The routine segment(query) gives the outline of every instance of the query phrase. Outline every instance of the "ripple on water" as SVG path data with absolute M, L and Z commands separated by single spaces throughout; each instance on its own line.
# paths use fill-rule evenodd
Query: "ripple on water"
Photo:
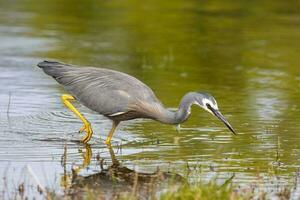
M 70 112 L 66 111 L 66 112 L 57 111 L 55 112 L 44 112 L 34 115 L 20 116 L 10 117 L 8 118 L 4 117 L 0 118 L 0 124 L 2 128 L 0 135 L 3 135 L 0 140 L 5 140 L 7 141 L 11 139 L 13 143 L 13 141 L 39 141 L 37 140 L 48 142 L 54 141 L 59 142 L 59 141 L 64 142 L 74 140 L 80 140 L 83 135 L 77 132 L 82 126 L 82 122 L 78 119 Z M 92 144 L 103 143 L 103 141 L 106 137 L 111 127 L 111 122 L 105 118 L 97 114 L 91 113 L 84 113 L 91 123 L 94 131 L 93 137 L 90 143 Z M 124 144 L 133 137 L 128 133 L 120 129 L 115 133 L 113 141 L 118 141 L 122 140 Z M 5 135 L 9 135 L 9 139 L 6 139 Z

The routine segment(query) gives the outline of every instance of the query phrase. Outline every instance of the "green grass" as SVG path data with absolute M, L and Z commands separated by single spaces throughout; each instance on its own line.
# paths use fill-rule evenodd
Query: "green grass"
M 152 199 L 150 200 L 245 200 L 260 199 L 258 200 L 273 199 L 286 200 L 290 199 L 291 195 L 292 189 L 287 187 L 276 193 L 269 194 L 266 192 L 260 189 L 258 185 L 256 186 L 252 184 L 248 186 L 241 187 L 232 183 L 234 176 L 233 176 L 220 185 L 217 183 L 216 179 L 206 182 L 189 183 L 185 182 L 180 183 L 176 182 L 171 182 L 161 187 L 161 184 L 154 183 L 146 186 L 154 189 L 147 193 L 141 193 L 141 188 L 136 181 L 130 189 L 116 191 L 112 190 L 108 193 L 100 187 L 96 188 L 86 187 L 80 187 L 79 190 L 73 189 L 69 190 L 64 194 L 58 194 L 54 191 L 46 190 L 43 193 L 44 198 L 48 200 L 69 200 L 73 199 L 100 200 L 104 199 L 125 200 Z M 24 194 L 24 187 L 19 187 L 15 194 L 7 199 L 24 199 L 28 198 Z M 0 193 L 0 199 L 4 199 L 3 197 L 8 195 L 1 197 Z
M 155 191 L 149 196 L 144 196 L 138 193 L 134 190 L 130 191 L 111 194 L 109 199 L 120 200 L 136 200 L 140 199 L 163 200 L 248 200 L 257 199 L 262 200 L 269 199 L 273 199 L 264 192 L 255 192 L 251 187 L 247 189 L 241 189 L 230 184 L 224 184 L 220 186 L 214 181 L 206 183 L 200 183 L 193 185 L 187 183 L 180 185 L 170 185 L 163 191 L 159 195 L 156 193 L 160 191 Z M 108 199 L 106 194 L 101 193 L 97 190 L 89 188 L 83 188 L 81 193 L 70 195 L 60 195 L 53 192 L 47 192 L 44 197 L 48 200 L 67 200 L 76 199 L 97 200 Z M 286 200 L 290 199 L 291 190 L 286 188 L 279 193 L 273 194 L 280 200 Z M 14 196 L 9 199 L 27 199 L 21 196 Z M 0 194 L 0 199 L 2 199 L 1 196 Z
M 225 199 L 232 199 L 236 200 L 241 199 L 245 199 L 246 197 L 247 196 L 243 197 L 233 190 L 233 188 L 228 186 L 221 187 L 216 184 L 212 182 L 207 183 L 209 184 L 197 184 L 192 186 L 188 185 L 183 185 L 178 188 L 174 187 L 175 188 L 169 188 L 166 192 L 161 195 L 160 199 L 163 200 L 197 200 L 199 199 L 204 200 Z

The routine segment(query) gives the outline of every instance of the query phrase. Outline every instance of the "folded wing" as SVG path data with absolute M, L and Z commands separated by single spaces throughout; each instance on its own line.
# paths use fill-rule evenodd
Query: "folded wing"
M 72 95 L 80 102 L 87 107 L 104 115 L 108 116 L 120 113 L 128 112 L 134 103 L 142 101 L 160 103 L 150 88 L 139 80 L 127 74 L 120 72 L 107 69 L 90 67 L 77 67 L 57 62 L 49 61 L 43 61 L 37 65 L 43 69 L 45 73 L 56 79 L 56 81 L 63 85 L 66 91 L 67 91 Z

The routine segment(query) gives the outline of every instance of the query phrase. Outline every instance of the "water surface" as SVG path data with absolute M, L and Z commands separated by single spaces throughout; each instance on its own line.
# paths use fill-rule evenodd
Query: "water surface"
M 158 169 L 165 172 L 170 171 L 191 181 L 216 179 L 221 183 L 234 175 L 233 182 L 240 185 L 259 184 L 261 189 L 275 193 L 288 185 L 294 186 L 292 199 L 299 196 L 300 137 L 299 133 L 300 127 L 300 56 L 300 6 L 298 1 L 285 2 L 281 1 L 174 1 L 170 3 L 158 1 L 87 1 L 83 2 L 59 1 L 44 1 L 40 4 L 30 0 L 25 1 L 0 2 L 0 175 L 7 178 L 0 182 L 0 186 L 13 194 L 17 185 L 27 180 L 62 193 L 65 187 L 71 187 L 64 180 L 74 167 L 79 167 L 80 175 L 90 175 L 102 171 L 98 164 L 99 156 L 105 160 L 106 168 L 112 164 L 110 152 L 103 142 L 111 126 L 111 121 L 77 104 L 76 105 L 92 123 L 94 132 L 90 145 L 90 150 L 82 144 L 72 141 L 83 137 L 77 133 L 82 123 L 61 104 L 60 95 L 66 92 L 53 80 L 36 67 L 37 63 L 45 59 L 51 59 L 74 64 L 110 68 L 131 74 L 149 85 L 167 108 L 176 109 L 182 96 L 189 91 L 205 91 L 214 95 L 222 112 L 238 132 L 239 136 L 233 136 L 221 122 L 195 105 L 192 109 L 192 115 L 178 133 L 174 127 L 147 120 L 138 120 L 122 123 L 113 139 L 113 147 L 118 161 L 127 168 L 141 172 L 153 173 Z M 86 152 L 91 153 L 90 162 L 85 161 Z

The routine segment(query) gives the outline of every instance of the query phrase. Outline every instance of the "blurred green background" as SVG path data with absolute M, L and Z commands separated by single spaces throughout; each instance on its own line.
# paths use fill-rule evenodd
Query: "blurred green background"
M 298 172 L 300 165 L 300 121 L 300 2 L 295 0 L 287 1 L 265 1 L 177 0 L 171 1 L 103 0 L 99 1 L 93 0 L 82 1 L 76 0 L 46 0 L 40 1 L 24 0 L 22 1 L 0 1 L 0 116 L 3 129 L 0 145 L 6 153 L 0 153 L 0 162 L 14 161 L 31 162 L 46 162 L 59 159 L 62 149 L 61 143 L 35 142 L 33 149 L 47 148 L 35 159 L 31 159 L 32 151 L 26 152 L 33 140 L 51 137 L 62 138 L 71 133 L 77 137 L 76 131 L 81 125 L 60 103 L 59 96 L 64 92 L 56 82 L 34 66 L 46 58 L 74 64 L 109 68 L 125 72 L 138 78 L 150 86 L 159 98 L 168 108 L 175 109 L 183 95 L 189 91 L 205 91 L 210 93 L 217 99 L 220 109 L 240 135 L 234 136 L 217 120 L 208 113 L 193 107 L 191 119 L 182 125 L 183 129 L 178 134 L 172 127 L 151 121 L 141 120 L 125 123 L 115 135 L 115 141 L 123 140 L 123 154 L 118 157 L 128 166 L 138 166 L 141 170 L 150 171 L 158 166 L 167 169 L 171 168 L 179 173 L 184 174 L 187 161 L 191 166 L 200 167 L 204 179 L 209 179 L 217 174 L 222 181 L 236 172 L 235 183 L 248 183 L 262 178 L 265 187 L 276 187 L 269 181 L 280 177 L 283 185 L 290 184 L 290 180 Z M 95 124 L 95 136 L 92 140 L 92 149 L 97 152 L 103 147 L 102 141 L 96 137 L 104 138 L 110 127 L 110 122 L 94 114 L 89 114 Z M 8 95 L 11 91 L 10 125 L 6 118 Z M 18 142 L 21 153 L 14 150 L 15 138 L 24 141 L 25 151 Z M 73 153 L 70 163 L 75 162 L 80 155 Z M 188 176 L 192 180 L 198 177 L 196 173 Z M 4 139 L 10 133 L 11 143 Z M 45 119 L 54 125 L 46 126 Z M 75 152 L 79 145 L 72 145 Z M 7 160 L 7 153 L 12 156 Z M 57 171 L 63 170 L 57 166 Z

